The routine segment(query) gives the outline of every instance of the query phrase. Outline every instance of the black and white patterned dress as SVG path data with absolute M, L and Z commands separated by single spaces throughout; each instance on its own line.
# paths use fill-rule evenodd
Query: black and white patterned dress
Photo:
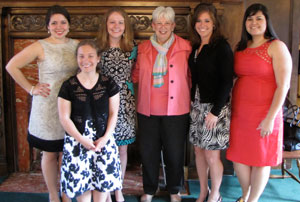
M 194 145 L 207 150 L 223 150 L 229 147 L 229 143 L 230 125 L 231 107 L 229 103 L 224 106 L 221 111 L 218 117 L 218 121 L 215 128 L 211 130 L 206 129 L 205 123 L 205 119 L 207 115 L 211 110 L 213 106 L 211 103 L 201 103 L 200 101 L 199 90 L 197 86 L 196 91 L 195 100 L 192 104 L 190 115 L 190 127 L 189 136 L 190 142 Z
M 233 53 L 229 44 L 225 38 L 221 36 L 207 44 L 205 43 L 198 54 L 199 44 L 194 45 L 192 52 L 188 59 L 192 77 L 192 81 L 191 96 L 194 101 L 192 104 L 190 116 L 191 116 L 190 125 L 190 142 L 194 145 L 206 150 L 221 150 L 226 149 L 229 145 L 230 119 L 231 114 L 230 99 L 230 94 L 233 83 Z M 213 115 L 218 116 L 218 119 L 215 128 L 208 130 L 206 127 L 205 120 L 208 113 L 212 113 Z
M 101 69 L 100 67 L 101 74 L 108 76 L 114 79 L 117 84 L 121 87 L 120 96 L 120 105 L 118 114 L 118 118 L 114 134 L 115 139 L 118 146 L 131 144 L 135 141 L 136 137 L 136 116 L 135 105 L 134 90 L 132 81 L 131 77 L 132 67 L 136 59 L 137 53 L 137 46 L 134 47 L 132 52 L 124 52 L 119 48 L 110 48 L 106 51 L 102 53 L 101 64 Z
M 117 190 L 122 188 L 121 169 L 120 165 L 118 149 L 113 136 L 112 135 L 100 152 L 96 152 L 88 150 L 73 137 L 66 133 L 64 143 L 61 171 L 61 190 L 71 198 L 79 196 L 87 191 L 94 190 L 101 192 L 107 192 Z M 109 106 L 109 97 L 113 96 L 119 92 L 119 87 L 113 80 L 100 75 L 98 81 L 92 89 L 87 89 L 82 86 L 75 75 L 68 80 L 63 83 L 58 96 L 71 102 L 71 119 L 80 133 L 85 136 L 95 141 L 104 135 L 107 126 Z

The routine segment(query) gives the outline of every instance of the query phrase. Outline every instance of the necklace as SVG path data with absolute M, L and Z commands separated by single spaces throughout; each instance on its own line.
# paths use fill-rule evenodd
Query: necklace
M 197 52 L 199 51 L 195 50 L 194 59 L 194 63 L 196 63 L 197 59 L 197 54 L 198 56 Z

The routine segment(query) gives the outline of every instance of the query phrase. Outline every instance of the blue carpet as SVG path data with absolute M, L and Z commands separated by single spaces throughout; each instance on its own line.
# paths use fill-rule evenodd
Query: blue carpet
M 300 202 L 300 184 L 291 178 L 287 178 L 283 179 L 269 179 L 268 183 L 259 201 L 260 202 Z M 237 198 L 241 196 L 242 192 L 238 180 L 236 176 L 224 176 L 223 179 L 220 191 L 223 198 L 223 202 L 235 202 Z M 197 198 L 199 193 L 199 180 L 189 180 L 189 187 L 191 195 L 189 197 Z M 297 176 L 299 177 L 298 169 L 295 160 L 293 160 L 292 165 L 293 169 L 289 170 Z M 270 174 L 277 175 L 281 175 L 281 170 L 280 169 L 276 170 L 272 170 Z
M 259 201 L 260 202 L 300 202 L 300 184 L 294 180 L 290 178 L 286 179 L 270 179 Z M 240 197 L 242 192 L 238 181 L 237 177 L 231 176 L 224 176 L 223 178 L 222 185 L 220 191 L 223 198 L 223 202 L 233 202 Z M 191 194 L 190 197 L 197 198 L 199 193 L 199 182 L 195 180 L 189 181 L 189 185 Z

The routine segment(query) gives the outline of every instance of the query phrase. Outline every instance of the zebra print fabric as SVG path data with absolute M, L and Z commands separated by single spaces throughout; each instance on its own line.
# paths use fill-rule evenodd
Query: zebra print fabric
M 195 100 L 192 104 L 191 108 L 190 119 L 190 127 L 189 136 L 190 142 L 194 145 L 207 150 L 223 150 L 229 147 L 229 143 L 230 125 L 231 107 L 229 103 L 223 107 L 221 112 L 218 117 L 218 121 L 215 128 L 211 130 L 208 130 L 205 125 L 205 119 L 207 115 L 210 111 L 213 105 L 209 103 L 200 103 L 198 88 L 197 90 Z

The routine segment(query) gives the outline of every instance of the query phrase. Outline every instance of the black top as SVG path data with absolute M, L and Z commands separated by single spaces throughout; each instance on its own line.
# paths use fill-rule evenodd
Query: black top
M 230 46 L 227 41 L 223 38 L 217 40 L 214 44 L 210 44 L 204 45 L 196 59 L 195 56 L 195 51 L 200 47 L 193 47 L 192 53 L 190 54 L 189 61 L 189 66 L 191 70 L 192 78 L 192 90 L 191 95 L 192 100 L 194 100 L 196 88 L 196 85 L 198 85 L 200 93 L 200 103 L 212 103 L 213 107 L 210 112 L 216 116 L 218 116 L 221 111 L 223 107 L 229 100 L 230 93 L 233 83 L 233 53 Z
M 59 92 L 58 96 L 71 102 L 71 119 L 80 133 L 83 134 L 85 130 L 85 125 L 87 120 L 92 120 L 93 123 L 96 130 L 96 137 L 98 138 L 104 135 L 106 130 L 109 112 L 109 97 L 113 96 L 119 92 L 120 88 L 111 78 L 99 75 L 98 81 L 92 89 L 86 89 L 80 82 L 76 76 L 71 77 L 63 83 Z

